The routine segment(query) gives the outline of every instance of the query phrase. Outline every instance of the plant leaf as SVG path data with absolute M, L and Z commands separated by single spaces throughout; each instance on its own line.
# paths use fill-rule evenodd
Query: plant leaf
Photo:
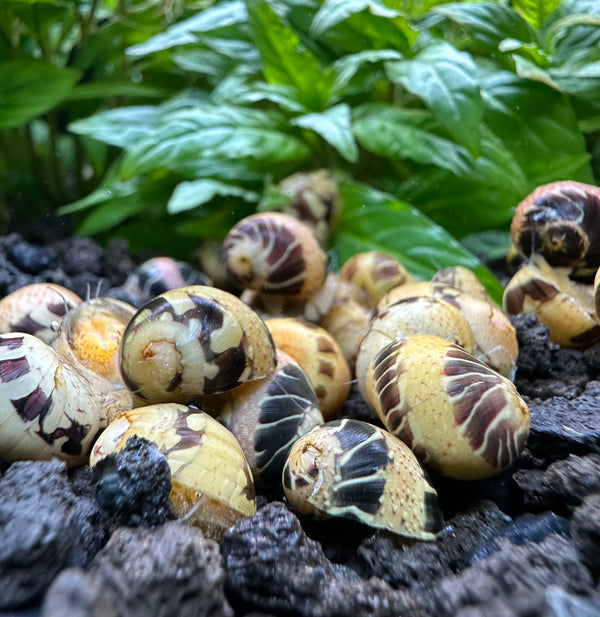
M 539 30 L 550 15 L 560 7 L 561 0 L 512 0 L 512 7 L 529 22 L 535 29 Z
M 457 51 L 451 44 L 440 42 L 426 48 L 412 59 L 386 63 L 386 71 L 391 81 L 401 84 L 405 89 L 422 99 L 437 119 L 457 141 L 466 147 L 474 154 L 478 153 L 480 142 L 480 133 L 479 128 L 483 115 L 483 109 L 476 75 L 476 66 L 469 53 Z
M 343 102 L 320 113 L 313 113 L 298 117 L 292 120 L 292 124 L 308 129 L 313 130 L 329 143 L 347 160 L 353 163 L 358 160 L 358 149 L 352 132 L 350 107 Z
M 27 59 L 23 58 L 0 63 L 0 129 L 13 128 L 24 124 L 55 107 L 68 98 L 81 74 L 77 69 L 60 67 L 43 60 Z
M 367 10 L 372 14 L 380 17 L 391 18 L 399 16 L 399 12 L 393 9 L 388 8 L 382 2 L 375 0 L 325 0 L 319 9 L 312 22 L 310 28 L 310 33 L 316 37 L 320 36 L 322 33 L 355 14 Z
M 226 196 L 239 197 L 249 202 L 258 202 L 259 198 L 258 193 L 246 190 L 240 187 L 231 185 L 212 179 L 201 179 L 189 182 L 181 182 L 175 189 L 167 205 L 167 211 L 171 214 L 175 214 L 187 210 L 196 208 L 210 201 L 217 196 Z

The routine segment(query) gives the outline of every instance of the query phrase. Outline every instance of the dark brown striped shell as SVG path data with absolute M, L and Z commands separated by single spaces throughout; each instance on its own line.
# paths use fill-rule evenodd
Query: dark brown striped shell
M 141 307 L 129 323 L 123 335 L 120 350 L 121 372 L 126 385 L 142 400 L 148 403 L 169 402 L 188 402 L 202 395 L 225 391 L 247 381 L 263 378 L 274 369 L 276 362 L 274 343 L 264 323 L 257 314 L 238 298 L 227 292 L 206 286 L 190 286 L 163 293 Z
M 278 349 L 277 354 L 277 368 L 269 376 L 240 386 L 227 392 L 202 398 L 202 408 L 213 415 L 230 430 L 239 442 L 246 456 L 256 483 L 270 491 L 281 491 L 281 473 L 290 448 L 297 439 L 311 429 L 324 421 L 314 389 L 308 377 L 299 364 L 288 355 Z
M 541 254 L 551 266 L 566 266 L 577 270 L 579 276 L 593 277 L 600 264 L 600 187 L 573 181 L 558 181 L 538 187 L 517 206 L 511 225 L 511 236 L 516 249 L 527 256 L 537 253 Z
M 252 215 L 241 220 L 230 230 L 223 243 L 223 257 L 231 279 L 239 288 L 256 290 L 262 292 L 293 295 L 299 298 L 308 298 L 319 290 L 324 283 L 327 271 L 326 256 L 311 230 L 305 225 L 289 215 L 272 212 L 265 212 Z
M 512 382 L 491 369 L 460 347 L 443 339 L 427 335 L 416 335 L 389 344 L 376 355 L 369 368 L 367 376 L 367 401 L 378 415 L 388 430 L 407 444 L 424 464 L 444 475 L 461 479 L 477 479 L 497 474 L 512 465 L 517 459 L 526 442 L 529 431 L 529 410 Z
M 209 537 L 220 539 L 226 529 L 243 517 L 252 515 L 256 510 L 255 490 L 250 469 L 239 444 L 227 429 L 203 411 L 183 405 L 166 403 L 142 407 L 121 413 L 100 436 L 94 445 L 90 459 L 90 466 L 94 466 L 98 460 L 124 447 L 130 436 L 137 435 L 155 443 L 161 453 L 165 455 L 171 472 L 172 487 L 170 496 L 176 515 L 191 524 L 199 526 Z
M 372 527 L 385 529 L 402 536 L 424 540 L 433 540 L 444 523 L 437 502 L 437 493 L 427 480 L 418 460 L 406 445 L 386 431 L 362 421 L 343 419 L 321 425 L 300 438 L 293 446 L 283 471 L 283 485 L 286 496 L 293 508 L 300 513 L 322 517 L 340 517 L 355 520 Z

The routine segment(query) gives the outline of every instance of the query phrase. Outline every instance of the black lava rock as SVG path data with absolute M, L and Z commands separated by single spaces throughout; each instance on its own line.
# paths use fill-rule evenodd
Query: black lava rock
M 42 617 L 63 617 L 67 615 L 94 617 L 216 617 L 232 617 L 232 611 L 224 595 L 225 574 L 221 562 L 218 544 L 205 538 L 198 529 L 174 521 L 152 528 L 119 528 L 113 535 L 105 547 L 92 562 L 87 573 L 80 570 L 66 570 L 55 580 L 44 601 Z
M 597 578 L 600 574 L 600 493 L 596 493 L 586 497 L 582 504 L 575 512 L 572 519 L 572 536 L 583 561 Z
M 95 487 L 95 496 L 102 509 L 110 516 L 114 524 L 133 526 L 148 526 L 159 525 L 174 517 L 169 495 L 171 488 L 171 474 L 166 457 L 160 453 L 156 445 L 146 439 L 135 436 L 128 438 L 125 448 L 99 460 L 93 468 L 92 477 Z
M 80 237 L 75 237 L 56 243 L 54 246 L 60 266 L 68 276 L 73 276 L 83 274 L 87 274 L 102 275 L 103 263 L 104 252 L 101 246 L 97 242 L 90 238 Z
M 37 246 L 24 242 L 9 246 L 6 252 L 7 258 L 18 268 L 25 273 L 36 274 L 56 266 L 51 252 L 43 247 Z

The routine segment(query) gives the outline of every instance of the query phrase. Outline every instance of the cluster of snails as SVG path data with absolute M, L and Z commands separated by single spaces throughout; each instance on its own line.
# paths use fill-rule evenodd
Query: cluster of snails
M 600 224 L 600 188 L 575 181 L 558 181 L 538 187 L 517 205 L 511 225 L 512 244 L 508 254 L 508 265 L 513 268 L 518 268 L 506 286 L 503 301 L 504 308 L 510 315 L 528 312 L 535 313 L 540 321 L 548 326 L 550 339 L 557 344 L 568 347 L 584 348 L 600 342 Z

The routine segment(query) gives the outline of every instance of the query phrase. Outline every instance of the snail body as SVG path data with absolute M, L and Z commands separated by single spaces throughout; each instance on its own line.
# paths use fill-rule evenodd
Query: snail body
M 275 347 L 268 330 L 258 315 L 238 298 L 227 292 L 205 286 L 190 286 L 163 293 L 142 306 L 130 321 L 123 334 L 120 350 L 121 373 L 126 384 L 145 403 L 172 402 L 186 402 L 202 395 L 225 391 L 247 381 L 262 378 L 271 372 L 276 365 Z
M 239 444 L 227 429 L 209 415 L 195 408 L 173 403 L 167 403 L 142 407 L 119 414 L 100 436 L 94 445 L 90 458 L 90 466 L 94 466 L 98 460 L 124 447 L 129 437 L 135 435 L 148 439 L 156 444 L 160 452 L 166 456 L 171 473 L 172 488 L 170 498 L 177 516 L 201 528 L 209 537 L 218 538 L 239 519 L 253 514 L 256 510 L 255 490 L 250 469 Z
M 525 444 L 529 430 L 529 411 L 512 382 L 491 369 L 460 347 L 441 338 L 427 335 L 416 335 L 389 343 L 374 357 L 368 369 L 366 385 L 368 402 L 390 432 L 398 437 L 412 449 L 423 464 L 444 475 L 460 479 L 476 479 L 492 476 L 507 468 L 515 462 Z
M 529 256 L 535 253 L 541 254 L 551 266 L 563 266 L 573 268 L 582 276 L 593 277 L 596 270 L 600 265 L 600 187 L 573 181 L 557 181 L 537 187 L 533 192 L 520 202 L 515 211 L 511 225 L 511 237 L 517 251 Z
M 273 212 L 253 214 L 241 220 L 229 231 L 223 243 L 223 257 L 231 280 L 242 289 L 252 289 L 273 294 L 293 295 L 299 298 L 307 298 L 315 294 L 324 283 L 327 271 L 326 256 L 311 230 L 305 225 L 293 217 L 285 214 Z
M 0 332 L 22 332 L 34 335 L 46 343 L 50 343 L 56 339 L 56 327 L 70 309 L 74 308 L 82 302 L 81 298 L 66 288 L 59 285 L 48 283 L 34 283 L 22 287 L 9 294 L 0 300 Z
M 224 393 L 202 398 L 202 408 L 213 415 L 218 413 L 218 420 L 228 428 L 239 442 L 246 456 L 256 483 L 270 490 L 281 490 L 281 474 L 289 449 L 298 438 L 323 421 L 315 391 L 305 372 L 290 356 L 279 350 L 277 352 L 278 363 L 275 371 L 263 379 L 244 384 Z
M 326 423 L 308 432 L 293 445 L 283 472 L 283 485 L 286 496 L 293 508 L 300 513 L 325 517 L 336 516 L 359 521 L 372 527 L 386 529 L 401 536 L 432 541 L 442 525 L 442 517 L 437 504 L 437 493 L 427 480 L 417 459 L 407 446 L 384 430 L 362 421 L 344 419 Z
M 15 332 L 0 335 L 0 458 L 9 461 L 32 459 L 37 460 L 57 457 L 72 465 L 77 465 L 85 462 L 93 441 L 100 430 L 106 426 L 107 403 L 112 395 L 110 386 L 98 378 L 78 370 L 67 362 L 49 346 L 33 335 Z

